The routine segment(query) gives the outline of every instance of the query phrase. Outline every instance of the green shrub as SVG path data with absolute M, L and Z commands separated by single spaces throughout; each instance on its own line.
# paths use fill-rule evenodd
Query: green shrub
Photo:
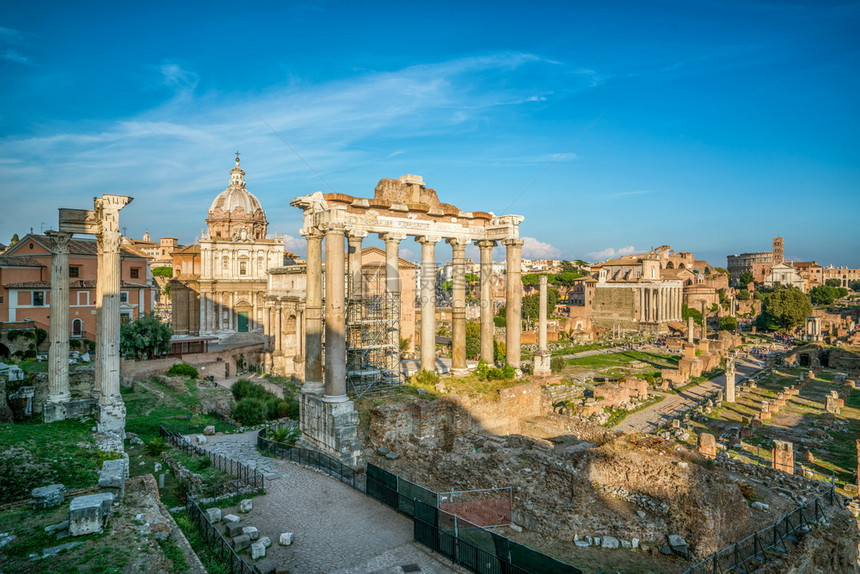
M 484 381 L 505 380 L 513 380 L 516 376 L 516 369 L 513 367 L 507 364 L 501 367 L 489 367 L 482 359 L 474 372 L 477 379 Z
M 551 358 L 550 365 L 550 369 L 552 373 L 556 373 L 561 372 L 564 368 L 566 364 L 565 359 L 561 356 L 555 356 Z
M 145 443 L 144 448 L 145 453 L 150 456 L 158 456 L 165 451 L 172 447 L 161 437 L 154 437 L 150 442 Z
M 239 401 L 245 398 L 255 398 L 267 403 L 271 398 L 276 398 L 274 394 L 266 389 L 263 385 L 244 379 L 240 379 L 232 386 L 231 390 L 236 400 Z
M 413 377 L 416 382 L 423 385 L 434 385 L 438 383 L 441 377 L 434 371 L 424 369 L 420 369 Z
M 189 364 L 180 362 L 174 364 L 167 370 L 166 374 L 170 376 L 182 376 L 194 379 L 198 378 L 198 372 L 196 368 Z
M 283 400 L 273 396 L 266 401 L 267 418 L 271 420 L 277 419 L 287 415 L 290 406 Z M 285 414 L 280 414 L 282 412 Z
M 232 416 L 241 423 L 246 426 L 256 425 L 264 422 L 267 418 L 267 408 L 266 403 L 259 399 L 248 397 L 240 400 L 234 407 Z
M 294 445 L 296 441 L 300 436 L 301 432 L 297 427 L 289 426 L 279 426 L 268 429 L 267 434 L 269 439 L 275 442 L 282 443 L 290 445 Z

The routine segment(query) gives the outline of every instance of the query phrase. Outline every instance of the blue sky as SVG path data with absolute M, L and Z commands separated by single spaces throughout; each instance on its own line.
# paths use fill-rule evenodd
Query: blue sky
M 788 258 L 860 268 L 860 4 L 847 2 L 452 2 L 418 3 L 394 2 L 7 2 L 0 13 L 0 186 L 4 208 L 0 212 L 0 242 L 14 234 L 55 227 L 58 207 L 88 208 L 94 195 L 120 192 L 136 198 L 121 214 L 130 237 L 172 235 L 189 244 L 199 235 L 211 200 L 226 187 L 235 149 L 241 151 L 249 189 L 263 202 L 272 231 L 289 235 L 288 248 L 300 250 L 300 212 L 288 205 L 291 198 L 320 190 L 368 197 L 379 179 L 419 173 L 443 200 L 465 209 L 524 214 L 525 256 L 598 259 L 666 244 L 724 266 L 726 254 L 769 249 L 772 236 L 783 235 Z

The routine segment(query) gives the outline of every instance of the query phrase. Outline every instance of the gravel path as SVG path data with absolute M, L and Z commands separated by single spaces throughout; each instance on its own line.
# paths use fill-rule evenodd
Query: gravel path
M 650 432 L 676 418 L 680 418 L 685 412 L 719 389 L 725 390 L 725 376 L 721 375 L 708 381 L 685 390 L 677 394 L 666 394 L 664 400 L 638 412 L 630 414 L 613 429 L 625 432 Z M 736 384 L 763 368 L 761 363 L 751 359 L 741 359 L 736 363 L 737 367 Z
M 405 566 L 418 567 L 408 571 L 436 574 L 465 572 L 412 542 L 412 521 L 350 487 L 324 474 L 278 459 L 265 457 L 256 450 L 256 430 L 240 434 L 210 436 L 205 448 L 255 467 L 267 476 L 267 494 L 254 498 L 254 509 L 246 515 L 241 515 L 243 524 L 257 527 L 261 536 L 268 536 L 275 543 L 268 550 L 266 558 L 257 561 L 257 565 L 264 573 L 276 567 L 287 568 L 292 574 L 400 574 Z M 294 532 L 295 540 L 292 546 L 280 547 L 278 542 L 281 532 Z M 230 512 L 239 515 L 235 507 Z

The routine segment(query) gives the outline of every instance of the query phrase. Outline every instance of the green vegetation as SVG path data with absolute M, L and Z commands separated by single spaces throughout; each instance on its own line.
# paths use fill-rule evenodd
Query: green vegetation
M 798 289 L 788 288 L 778 288 L 764 298 L 762 312 L 757 321 L 759 328 L 788 330 L 802 325 L 806 317 L 812 313 L 812 306 L 808 297 Z
M 146 314 L 133 321 L 122 326 L 120 337 L 120 347 L 122 355 L 140 359 L 152 359 L 155 355 L 167 353 L 170 349 L 170 342 L 173 332 L 169 324 L 161 322 L 159 318 L 153 314 Z
M 245 379 L 241 379 L 233 385 L 232 390 L 234 396 L 238 402 L 233 411 L 233 417 L 244 425 L 249 426 L 260 424 L 266 421 L 285 417 L 298 418 L 300 409 L 299 404 L 291 395 L 281 399 L 262 385 Z
M 839 280 L 831 280 L 827 280 L 828 284 L 814 287 L 809 291 L 809 297 L 812 303 L 816 305 L 830 305 L 837 299 L 845 297 L 848 295 L 848 290 L 842 287 L 838 286 Z M 830 285 L 830 281 L 836 281 L 837 285 L 835 286 Z
M 561 372 L 564 368 L 566 364 L 565 360 L 560 356 L 552 356 L 550 362 L 550 369 L 552 373 L 557 373 Z
M 440 380 L 440 376 L 434 371 L 423 369 L 421 369 L 412 376 L 413 381 L 419 385 L 430 386 L 436 385 Z
M 136 383 L 133 390 L 123 387 L 121 390 L 127 410 L 126 431 L 137 434 L 142 440 L 147 441 L 159 436 L 159 424 L 168 430 L 184 434 L 201 433 L 205 426 L 214 425 L 218 431 L 225 431 L 234 428 L 217 417 L 203 413 L 196 413 L 191 409 L 200 404 L 198 396 L 200 391 L 194 381 L 188 381 L 185 387 L 187 392 L 183 392 L 151 380 L 143 383 Z
M 481 360 L 474 372 L 474 376 L 481 381 L 511 380 L 516 377 L 516 372 L 515 368 L 507 364 L 501 367 L 491 367 L 487 365 L 487 363 Z
M 739 290 L 736 297 L 738 301 L 746 301 L 750 300 L 751 296 L 749 291 L 748 290 L 744 288 Z
M 268 417 L 268 410 L 265 402 L 256 398 L 248 397 L 239 401 L 234 408 L 232 414 L 233 418 L 246 426 L 251 426 L 260 424 L 266 421 Z
M 475 321 L 467 321 L 466 326 L 466 357 L 469 359 L 475 359 L 479 357 L 481 348 L 480 339 L 480 324 Z
M 170 266 L 158 266 L 160 267 L 155 267 L 151 269 L 153 276 L 156 277 L 170 278 L 173 274 L 173 268 Z
M 299 428 L 294 426 L 278 426 L 267 429 L 267 438 L 275 442 L 286 444 L 291 446 L 295 444 L 295 443 L 301 435 L 301 432 Z
M 738 276 L 737 283 L 740 287 L 741 286 L 745 287 L 754 282 L 754 279 L 751 273 L 747 271 L 742 273 Z
M 647 353 L 639 351 L 625 351 L 621 352 L 595 355 L 565 360 L 568 364 L 576 367 L 597 369 L 604 368 L 623 366 L 633 361 L 641 361 L 658 368 L 666 368 L 677 367 L 678 358 L 672 356 L 653 353 Z
M 605 411 L 610 413 L 610 418 L 602 426 L 609 428 L 613 428 L 619 424 L 629 415 L 638 412 L 664 400 L 665 396 L 663 395 L 654 395 L 634 409 L 629 410 L 617 408 L 606 408 Z
M 696 324 L 701 324 L 702 320 L 702 314 L 700 311 L 690 308 L 686 304 L 682 304 L 682 320 L 686 323 L 689 317 L 692 317 Z
M 522 317 L 529 322 L 533 322 L 539 320 L 539 294 L 535 294 L 526 296 L 522 298 Z M 555 289 L 547 289 L 547 317 L 551 316 L 560 297 L 559 291 Z
M 182 362 L 173 364 L 167 371 L 166 374 L 170 376 L 182 376 L 194 379 L 198 378 L 198 372 L 195 367 L 187 363 L 180 363 Z
M 737 318 L 730 316 L 725 316 L 720 318 L 719 329 L 726 331 L 736 331 L 738 324 Z

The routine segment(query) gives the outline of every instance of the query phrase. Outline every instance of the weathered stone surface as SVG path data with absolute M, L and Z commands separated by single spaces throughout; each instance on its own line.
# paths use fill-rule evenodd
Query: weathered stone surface
M 240 501 L 239 507 L 239 511 L 243 513 L 249 513 L 253 508 L 253 501 L 250 499 L 244 499 Z
M 232 538 L 241 535 L 243 531 L 243 527 L 239 523 L 233 522 L 228 522 L 225 527 L 225 532 L 228 538 Z
M 72 536 L 77 536 L 101 532 L 109 514 L 114 498 L 113 493 L 101 493 L 92 495 L 78 497 L 71 500 L 69 519 L 69 531 Z
M 257 528 L 252 526 L 242 527 L 242 534 L 247 535 L 251 541 L 256 541 L 259 539 L 259 533 Z
M 206 510 L 207 516 L 210 522 L 214 524 L 220 522 L 222 518 L 222 512 L 220 508 L 210 508 Z
M 610 536 L 602 536 L 601 547 L 606 548 L 612 549 L 619 548 L 621 542 L 617 538 Z
M 204 428 L 203 433 L 203 434 L 207 436 L 211 436 L 215 434 L 215 429 L 214 425 L 209 425 Z
M 236 523 L 241 521 L 241 517 L 238 516 L 233 514 L 228 514 L 223 517 L 223 521 Z
M 121 501 L 124 497 L 125 492 L 126 466 L 127 462 L 125 459 L 105 460 L 99 475 L 98 485 L 103 491 L 112 493 L 117 501 Z
M 279 544 L 283 546 L 288 546 L 293 543 L 294 535 L 292 532 L 287 532 L 281 534 L 279 538 Z
M 689 548 L 687 543 L 685 539 L 678 535 L 673 534 L 668 536 L 668 542 L 672 552 L 685 557 L 689 555 Z
M 207 443 L 207 437 L 204 435 L 196 435 L 195 438 L 196 443 L 202 445 Z
M 235 551 L 239 552 L 248 548 L 251 544 L 250 538 L 246 535 L 239 535 L 231 538 L 231 545 Z
M 256 560 L 262 558 L 266 556 L 266 547 L 260 542 L 256 542 L 251 545 L 251 559 Z
M 54 484 L 36 488 L 31 491 L 32 503 L 35 508 L 45 508 L 57 506 L 63 503 L 66 490 L 64 484 Z
M 263 544 L 266 548 L 268 548 L 272 546 L 272 540 L 268 537 L 264 536 L 259 538 L 259 542 Z

